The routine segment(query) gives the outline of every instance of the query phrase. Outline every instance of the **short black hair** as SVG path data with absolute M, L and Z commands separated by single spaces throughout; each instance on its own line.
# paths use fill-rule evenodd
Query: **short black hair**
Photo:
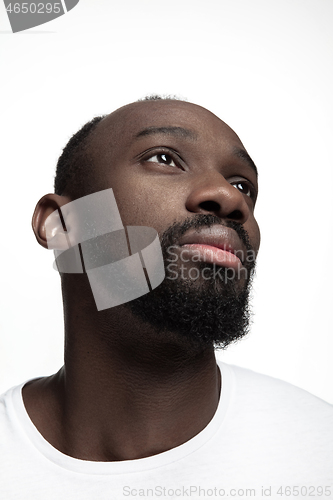
M 94 118 L 83 125 L 80 130 L 75 133 L 68 142 L 57 162 L 56 173 L 54 181 L 54 190 L 57 195 L 67 194 L 73 198 L 77 198 L 83 196 L 92 192 L 91 187 L 92 177 L 91 173 L 92 161 L 88 149 L 89 137 L 97 125 L 106 115 L 102 115 Z
M 167 94 L 163 95 L 159 94 L 149 94 L 151 95 L 147 95 L 142 98 L 138 99 L 137 103 L 138 102 L 147 101 L 166 100 L 171 100 L 186 101 L 187 103 L 187 99 L 183 97 L 175 95 Z
M 93 160 L 89 152 L 89 139 L 96 126 L 106 115 L 96 117 L 84 124 L 80 130 L 73 135 L 64 148 L 62 153 L 58 160 L 54 182 L 54 186 L 55 194 L 61 195 L 65 194 L 74 199 L 90 194 L 94 193 L 93 164 Z M 167 100 L 178 100 L 187 101 L 184 98 L 173 95 L 165 95 L 151 94 L 140 99 L 136 102 L 146 101 Z

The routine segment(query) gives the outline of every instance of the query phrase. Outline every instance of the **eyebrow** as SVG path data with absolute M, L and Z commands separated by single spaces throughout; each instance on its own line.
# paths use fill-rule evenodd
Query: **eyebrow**
M 235 147 L 233 150 L 233 154 L 239 158 L 245 161 L 254 171 L 257 178 L 258 178 L 258 171 L 256 166 L 254 162 L 247 152 L 243 149 L 238 147 Z
M 145 137 L 145 136 L 162 134 L 169 135 L 176 137 L 187 138 L 194 140 L 197 140 L 197 135 L 192 131 L 188 129 L 181 127 L 172 126 L 156 127 L 152 126 L 142 130 L 135 135 L 135 138 Z M 254 171 L 257 178 L 258 178 L 258 171 L 256 166 L 254 162 L 247 152 L 243 149 L 236 146 L 233 150 L 233 154 L 239 158 L 245 161 Z
M 186 138 L 190 139 L 195 140 L 197 139 L 197 135 L 190 130 L 182 127 L 171 126 L 165 127 L 156 127 L 152 126 L 142 130 L 134 137 L 138 138 L 151 135 L 163 134 L 170 135 L 176 137 Z

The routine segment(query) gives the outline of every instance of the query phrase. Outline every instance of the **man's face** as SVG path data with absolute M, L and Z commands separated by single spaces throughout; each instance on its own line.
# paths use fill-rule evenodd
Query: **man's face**
M 259 228 L 254 217 L 254 208 L 258 189 L 255 168 L 238 137 L 225 123 L 204 108 L 186 102 L 162 100 L 134 103 L 118 110 L 101 121 L 92 142 L 92 153 L 95 160 L 94 167 L 98 177 L 95 192 L 112 186 L 124 226 L 141 225 L 154 227 L 160 235 L 166 266 L 166 279 L 156 290 L 128 304 L 132 311 L 162 330 L 167 328 L 184 334 L 191 329 L 191 338 L 197 337 L 204 341 L 224 345 L 244 334 L 248 324 L 247 305 L 249 285 L 260 240 Z M 243 322 L 231 312 L 239 307 Z M 221 328 L 229 332 L 226 339 L 226 332 L 214 333 Z M 207 307 L 210 315 L 219 318 L 207 318 Z M 209 329 L 215 332 L 202 334 Z

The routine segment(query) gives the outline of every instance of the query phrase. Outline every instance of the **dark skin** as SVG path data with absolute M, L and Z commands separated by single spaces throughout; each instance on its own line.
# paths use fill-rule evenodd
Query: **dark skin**
M 105 461 L 138 459 L 160 453 L 184 443 L 200 432 L 211 420 L 217 408 L 220 392 L 220 378 L 216 363 L 213 346 L 191 346 L 172 332 L 162 335 L 136 317 L 123 305 L 97 312 L 86 275 L 62 275 L 65 323 L 65 363 L 57 374 L 31 382 L 23 388 L 23 399 L 30 417 L 46 440 L 63 453 L 79 459 Z M 99 123 L 89 145 L 96 173 L 96 191 L 112 187 L 124 225 L 143 225 L 153 227 L 161 234 L 175 222 L 199 213 L 211 213 L 225 220 L 234 220 L 242 224 L 255 251 L 259 249 L 260 235 L 254 215 L 257 179 L 250 161 L 238 150 L 245 150 L 237 135 L 222 121 L 204 108 L 182 101 L 162 100 L 134 103 L 117 110 Z M 50 213 L 71 200 L 67 192 L 60 196 L 53 194 L 46 195 L 37 204 L 33 218 L 33 228 L 38 242 L 46 248 L 45 220 Z M 152 131 L 152 126 L 164 130 Z M 180 126 L 190 132 L 179 131 Z

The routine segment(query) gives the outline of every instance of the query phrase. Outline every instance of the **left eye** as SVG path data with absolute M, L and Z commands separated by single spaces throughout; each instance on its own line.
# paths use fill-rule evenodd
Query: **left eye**
M 253 197 L 253 193 L 250 186 L 245 182 L 236 182 L 232 184 L 232 185 L 242 193 L 249 197 Z
M 169 154 L 163 153 L 159 153 L 161 154 L 157 154 L 145 160 L 149 162 L 159 163 L 170 166 L 174 167 L 178 167 L 177 166 L 172 158 Z

